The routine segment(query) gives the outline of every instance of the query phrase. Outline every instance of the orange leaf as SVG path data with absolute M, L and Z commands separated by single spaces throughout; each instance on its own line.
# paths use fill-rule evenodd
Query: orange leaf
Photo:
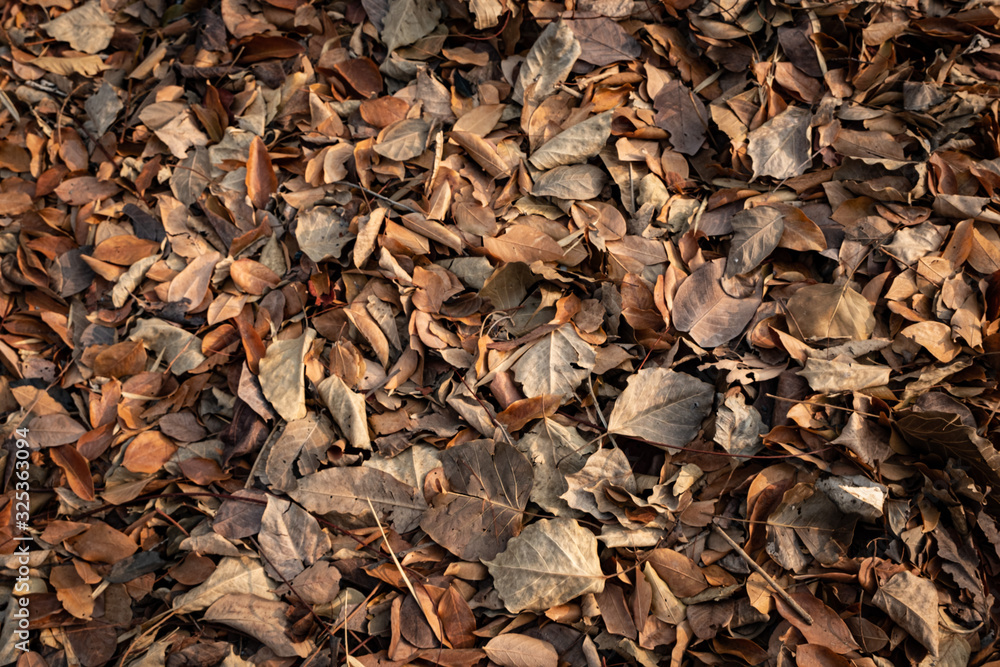
M 248 193 L 252 202 L 256 208 L 261 209 L 265 208 L 271 195 L 277 191 L 277 179 L 269 156 L 266 148 L 260 137 L 255 137 L 250 145 L 247 165 L 246 184 Z

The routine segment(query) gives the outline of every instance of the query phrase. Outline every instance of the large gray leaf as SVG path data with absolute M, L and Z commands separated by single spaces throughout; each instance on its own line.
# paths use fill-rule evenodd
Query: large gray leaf
M 702 421 L 711 410 L 714 398 L 712 385 L 685 374 L 659 368 L 648 368 L 640 371 L 629 379 L 628 385 L 616 402 L 609 421 L 608 430 L 612 433 L 641 438 L 650 442 L 672 446 L 684 446 L 696 436 Z
M 266 563 L 276 571 L 286 580 L 292 580 L 307 567 L 315 562 L 329 550 L 330 545 L 328 536 L 321 529 L 316 519 L 310 514 L 297 505 L 275 496 L 268 496 L 267 505 L 261 520 L 261 530 L 258 538 L 261 550 L 266 559 Z
M 537 521 L 526 527 L 522 533 L 508 542 L 507 549 L 491 561 L 484 561 L 494 580 L 494 585 L 506 608 L 515 614 L 525 610 L 541 612 L 588 593 L 600 593 L 604 587 L 604 579 L 597 553 L 597 541 L 593 534 L 573 520 L 557 518 Z
M 259 378 L 264 395 L 281 417 L 289 422 L 304 418 L 307 413 L 305 405 L 305 373 L 304 358 L 316 336 L 316 331 L 307 328 L 302 335 L 294 339 L 289 339 L 272 342 L 267 348 L 265 356 L 259 361 Z
M 596 442 L 588 442 L 573 428 L 564 426 L 553 420 L 546 419 L 539 422 L 534 429 L 515 443 L 519 450 L 529 458 L 534 469 L 534 479 L 529 499 L 544 509 L 557 515 L 571 517 L 583 514 L 572 509 L 561 497 L 568 489 L 567 476 L 580 471 L 586 464 L 588 455 L 596 450 Z

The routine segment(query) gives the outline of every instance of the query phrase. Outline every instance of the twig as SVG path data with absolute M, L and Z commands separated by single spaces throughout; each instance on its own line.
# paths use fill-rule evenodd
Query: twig
M 750 557 L 745 550 L 741 547 L 717 524 L 713 523 L 713 528 L 745 561 L 752 569 L 762 576 L 775 593 L 776 593 L 809 625 L 813 625 L 813 619 L 778 583 L 774 578 L 770 576 L 767 572 Z

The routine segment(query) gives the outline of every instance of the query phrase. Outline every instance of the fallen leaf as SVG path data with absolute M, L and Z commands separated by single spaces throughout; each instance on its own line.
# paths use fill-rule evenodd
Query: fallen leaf
M 686 445 L 696 436 L 704 419 L 713 408 L 713 386 L 687 375 L 664 369 L 651 368 L 642 370 L 631 377 L 626 388 L 616 402 L 608 423 L 609 432 L 643 439 L 656 444 L 678 447 Z
M 750 132 L 747 153 L 752 159 L 755 179 L 761 176 L 767 176 L 780 180 L 799 176 L 806 172 L 811 163 L 811 125 L 812 115 L 808 110 L 801 107 L 790 106 L 778 115 L 772 118 L 756 129 Z
M 778 247 L 784 231 L 784 215 L 776 209 L 765 206 L 759 206 L 739 213 L 732 217 L 732 225 L 735 233 L 731 243 L 725 274 L 727 278 L 752 271 Z
M 576 388 L 590 373 L 596 359 L 593 348 L 580 337 L 572 325 L 563 325 L 532 345 L 513 367 L 517 381 L 521 384 L 525 394 L 529 397 L 548 395 L 565 396 L 572 393 Z
M 73 49 L 89 54 L 95 54 L 105 49 L 110 43 L 115 30 L 113 21 L 102 9 L 100 2 L 92 0 L 68 12 L 63 13 L 57 18 L 41 25 L 55 39 L 67 42 Z
M 612 112 L 608 111 L 576 124 L 549 140 L 531 155 L 530 160 L 532 165 L 539 169 L 550 169 L 562 165 L 572 165 L 583 161 L 598 154 L 605 145 L 611 132 Z
M 856 340 L 870 339 L 875 326 L 874 309 L 863 296 L 844 283 L 840 285 L 824 284 L 809 285 L 798 290 L 787 302 L 789 330 L 795 335 L 805 340 L 811 340 L 831 338 L 848 338 Z
M 540 639 L 516 633 L 506 633 L 491 639 L 484 648 L 486 653 L 490 660 L 503 667 L 556 667 L 558 663 L 558 655 L 554 647 L 549 643 Z
M 265 209 L 271 196 L 277 191 L 277 178 L 266 147 L 260 137 L 254 137 L 249 146 L 249 155 L 246 166 L 246 177 L 245 182 L 248 194 L 255 207 L 261 210 Z
M 204 620 L 222 623 L 250 635 L 267 645 L 277 656 L 306 658 L 314 649 L 311 641 L 293 642 L 288 638 L 287 632 L 290 628 L 286 613 L 289 606 L 279 601 L 265 599 L 252 594 L 228 594 L 215 602 L 204 613 Z
M 506 550 L 490 561 L 484 561 L 494 579 L 494 584 L 506 608 L 513 613 L 524 611 L 542 611 L 588 593 L 599 593 L 605 585 L 597 554 L 597 541 L 593 534 L 573 520 L 557 518 L 539 520 L 526 527 L 520 535 L 509 540 Z
M 936 587 L 931 581 L 907 571 L 903 571 L 893 576 L 876 590 L 872 601 L 900 626 L 924 646 L 933 655 L 938 655 L 940 637 L 938 618 L 939 599 Z
M 400 46 L 412 44 L 429 33 L 436 27 L 441 16 L 441 11 L 437 4 L 429 0 L 401 0 L 403 1 L 387 3 L 389 8 L 382 21 L 382 27 L 380 37 L 390 54 Z
M 727 262 L 722 258 L 704 264 L 682 282 L 674 298 L 674 307 L 671 313 L 673 324 L 679 331 L 688 332 L 699 345 L 708 347 L 720 345 L 732 340 L 742 332 L 754 315 L 760 302 L 759 286 L 752 295 L 744 298 L 733 297 L 723 289 L 722 282 Z
M 542 32 L 529 51 L 522 66 L 513 91 L 514 102 L 528 106 L 533 106 L 553 93 L 556 86 L 564 81 L 581 53 L 582 49 L 571 28 L 563 21 L 553 21 Z M 530 86 L 535 86 L 526 101 L 525 96 Z
M 281 417 L 291 422 L 306 417 L 304 374 L 304 358 L 316 336 L 316 332 L 308 328 L 302 335 L 296 338 L 272 342 L 268 348 L 265 356 L 260 361 L 260 382 L 264 395 Z

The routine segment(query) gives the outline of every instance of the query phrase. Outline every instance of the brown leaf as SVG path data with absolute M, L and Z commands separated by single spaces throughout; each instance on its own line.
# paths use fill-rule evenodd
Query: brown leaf
M 248 195 L 255 207 L 261 210 L 265 209 L 270 198 L 277 190 L 277 178 L 266 147 L 260 137 L 254 137 L 249 146 L 249 155 L 246 166 L 246 177 L 245 181 Z
M 838 654 L 843 654 L 860 649 L 844 621 L 830 607 L 808 592 L 790 592 L 791 598 L 812 617 L 813 623 L 809 624 L 779 596 L 774 597 L 779 613 L 800 631 L 808 642 L 828 648 Z
M 232 263 L 229 268 L 231 277 L 238 288 L 251 295 L 261 295 L 268 291 L 277 287 L 280 283 L 280 279 L 270 268 L 254 260 L 243 258 Z
M 753 295 L 745 298 L 734 298 L 723 289 L 722 281 L 727 262 L 722 258 L 704 264 L 682 282 L 674 298 L 674 306 L 671 316 L 674 325 L 679 331 L 688 332 L 698 344 L 707 347 L 717 346 L 732 340 L 742 332 L 753 316 L 760 302 L 760 288 L 755 289 Z
M 631 377 L 625 390 L 617 400 L 608 422 L 608 432 L 641 438 L 650 442 L 676 447 L 686 445 L 695 437 L 703 420 L 711 410 L 713 402 L 713 391 L 711 386 L 688 375 L 663 369 L 644 369 Z
M 752 271 L 779 245 L 784 229 L 784 215 L 776 209 L 765 206 L 759 206 L 739 213 L 732 217 L 732 225 L 735 233 L 731 243 L 725 274 L 727 278 Z
M 113 345 L 99 353 L 94 360 L 94 372 L 104 377 L 121 378 L 137 374 L 144 370 L 148 358 L 142 343 L 137 341 L 127 341 Z
M 873 602 L 934 655 L 938 654 L 939 640 L 938 617 L 938 595 L 936 587 L 930 580 L 920 577 L 908 571 L 904 571 L 894 575 L 878 589 L 873 597 Z
M 311 641 L 293 642 L 288 637 L 289 624 L 286 615 L 288 606 L 281 602 L 264 599 L 252 594 L 229 594 L 219 599 L 206 610 L 204 616 L 205 620 L 222 623 L 252 636 L 265 644 L 278 656 L 306 658 L 314 648 Z
M 545 172 L 536 178 L 531 193 L 537 197 L 554 197 L 562 199 L 585 200 L 592 199 L 598 196 L 608 180 L 603 170 L 591 165 L 574 165 L 570 166 L 560 166 Z
M 421 528 L 436 542 L 468 562 L 493 558 L 504 549 L 509 539 L 521 533 L 522 513 L 527 503 L 531 488 L 532 472 L 530 465 L 523 455 L 510 445 L 500 442 L 493 447 L 486 440 L 478 440 L 448 449 L 442 455 L 441 460 L 449 488 L 435 499 L 421 521 Z
M 158 431 L 146 431 L 137 436 L 128 444 L 122 464 L 130 472 L 152 474 L 159 472 L 178 450 L 177 446 L 168 438 Z
M 52 447 L 70 444 L 75 442 L 88 430 L 66 414 L 55 414 L 47 414 L 36 417 L 30 422 L 30 430 L 32 443 L 40 447 Z
M 673 80 L 662 87 L 656 95 L 654 106 L 657 112 L 655 121 L 657 125 L 669 132 L 671 145 L 677 152 L 687 155 L 696 155 L 705 140 L 708 120 L 708 113 L 699 96 L 678 80 Z
M 503 235 L 493 238 L 483 238 L 483 246 L 494 257 L 504 262 L 521 262 L 528 264 L 537 261 L 551 262 L 560 260 L 563 256 L 563 250 L 550 236 L 528 225 L 515 224 L 510 226 Z

